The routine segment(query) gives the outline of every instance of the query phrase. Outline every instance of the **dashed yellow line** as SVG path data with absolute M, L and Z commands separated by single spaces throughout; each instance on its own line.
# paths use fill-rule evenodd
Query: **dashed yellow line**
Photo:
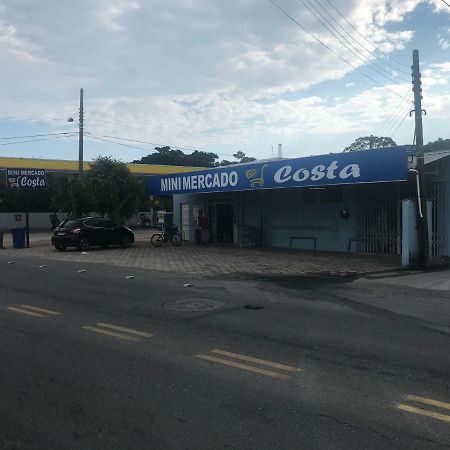
M 298 372 L 302 370 L 302 369 L 295 367 L 277 363 L 248 356 L 217 349 L 215 349 L 210 352 L 237 359 L 255 363 L 261 365 L 269 366 L 275 368 L 283 370 L 290 372 Z
M 87 330 L 102 334 L 115 337 L 120 339 L 134 341 L 139 341 L 140 339 L 136 337 L 126 335 L 117 333 L 103 329 L 95 327 L 89 326 L 83 326 L 82 328 L 86 330 Z
M 46 315 L 42 314 L 15 307 L 7 307 L 8 310 L 10 310 L 24 314 L 36 317 L 49 317 Z
M 35 306 L 26 305 L 22 304 L 21 307 L 46 314 L 53 315 L 60 315 L 60 313 L 58 312 L 42 308 L 34 307 Z
M 291 378 L 287 375 L 268 370 L 251 366 L 244 364 L 224 359 L 202 354 L 198 354 L 196 357 L 206 360 L 237 368 L 257 373 L 280 379 L 286 379 Z
M 137 336 L 146 337 L 151 337 L 154 335 L 149 333 L 132 329 L 127 328 L 115 325 L 104 323 L 97 323 L 97 326 L 99 326 L 103 328 L 107 328 L 132 334 Z
M 427 416 L 432 418 L 450 423 L 450 416 L 443 414 L 431 411 L 426 410 L 408 405 L 404 404 L 399 404 L 398 406 L 397 404 L 397 409 L 413 413 L 420 415 Z
M 412 401 L 425 404 L 427 405 L 436 406 L 436 407 L 450 410 L 450 404 L 448 403 L 443 402 L 428 398 L 414 395 L 407 395 L 406 400 Z

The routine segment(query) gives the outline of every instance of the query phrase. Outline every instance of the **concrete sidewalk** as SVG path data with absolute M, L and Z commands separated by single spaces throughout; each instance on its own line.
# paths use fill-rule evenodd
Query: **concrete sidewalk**
M 11 242 L 5 241 L 8 248 L 0 253 L 13 259 L 15 255 L 24 255 L 44 259 L 97 263 L 115 266 L 130 267 L 180 273 L 194 273 L 204 275 L 223 275 L 246 276 L 320 274 L 327 274 L 335 276 L 349 276 L 398 269 L 391 260 L 369 257 L 348 256 L 344 254 L 296 251 L 291 253 L 286 249 L 238 248 L 230 246 L 201 245 L 185 242 L 178 248 L 166 243 L 162 248 L 154 248 L 149 241 L 154 230 L 135 230 L 136 242 L 130 249 L 117 248 L 101 249 L 95 248 L 83 254 L 75 249 L 69 249 L 64 252 L 58 252 L 50 244 L 51 232 L 33 233 L 30 239 L 31 249 L 11 249 Z
M 400 286 L 439 291 L 450 291 L 450 267 L 443 267 L 445 268 L 432 269 L 425 271 L 393 271 L 387 274 L 373 274 L 364 278 L 367 281 L 382 284 Z

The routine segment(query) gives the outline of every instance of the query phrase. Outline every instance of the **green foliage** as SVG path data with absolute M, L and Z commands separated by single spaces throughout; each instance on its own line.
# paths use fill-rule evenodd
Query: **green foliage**
M 92 201 L 93 210 L 99 213 L 107 216 L 117 222 L 122 222 L 126 219 L 130 218 L 137 210 L 141 203 L 145 192 L 145 186 L 144 181 L 131 174 L 125 163 L 116 160 L 109 157 L 98 157 L 91 165 L 91 170 L 84 175 L 84 183 Z
M 397 145 L 393 139 L 389 137 L 379 137 L 371 135 L 372 136 L 361 137 L 356 139 L 350 146 L 346 147 L 343 151 L 346 152 L 367 150 L 381 148 L 389 147 L 393 147 Z
M 84 176 L 80 178 L 78 174 L 52 174 L 48 178 L 48 188 L 50 196 L 52 210 L 67 212 L 74 217 L 80 217 L 87 214 L 92 210 L 93 202 L 89 191 L 84 181 Z
M 437 140 L 432 142 L 428 142 L 424 147 L 424 151 L 427 152 L 437 151 L 444 150 L 450 150 L 450 139 L 448 139 L 438 138 Z
M 174 150 L 167 146 L 155 148 L 156 152 L 148 155 L 138 160 L 133 161 L 133 163 L 144 164 L 174 165 L 181 166 L 206 167 L 213 167 L 218 156 L 217 154 L 198 151 L 195 151 L 190 154 L 186 154 L 179 150 Z
M 172 165 L 181 166 L 204 167 L 209 167 L 224 166 L 234 164 L 254 161 L 256 159 L 254 158 L 246 156 L 244 152 L 239 151 L 232 155 L 236 158 L 236 161 L 232 161 L 224 160 L 216 162 L 218 155 L 211 152 L 195 151 L 189 154 L 185 154 L 180 150 L 173 150 L 168 146 L 163 147 L 155 147 L 156 152 L 148 155 L 138 160 L 133 161 L 133 163 L 144 164 Z
M 217 163 L 216 162 L 216 166 L 226 166 L 241 163 L 251 162 L 256 160 L 255 158 L 251 157 L 247 157 L 245 153 L 241 151 L 239 151 L 232 155 L 236 158 L 236 161 L 233 161 L 223 160 Z

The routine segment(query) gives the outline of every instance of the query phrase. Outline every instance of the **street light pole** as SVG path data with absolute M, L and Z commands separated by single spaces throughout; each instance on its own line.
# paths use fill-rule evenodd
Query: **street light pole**
M 83 147 L 84 129 L 83 131 L 84 125 L 84 118 L 83 95 L 83 88 L 81 88 L 80 91 L 80 96 L 79 119 L 79 148 L 78 169 L 79 175 L 82 175 L 83 171 L 83 154 L 84 150 Z

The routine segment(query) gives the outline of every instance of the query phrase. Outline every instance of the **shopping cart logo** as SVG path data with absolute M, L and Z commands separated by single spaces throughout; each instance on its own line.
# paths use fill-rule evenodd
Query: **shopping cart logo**
M 19 183 L 19 179 L 16 177 L 14 178 L 8 178 L 8 181 L 10 188 L 18 188 L 20 187 Z
M 251 187 L 253 187 L 253 188 L 257 186 L 262 187 L 264 186 L 264 168 L 268 165 L 266 164 L 265 164 L 259 168 L 255 168 L 247 170 L 245 174 L 250 183 Z

